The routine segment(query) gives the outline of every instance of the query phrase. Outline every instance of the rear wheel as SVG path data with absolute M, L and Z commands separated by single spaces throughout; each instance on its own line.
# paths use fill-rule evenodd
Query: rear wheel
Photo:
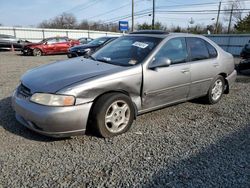
M 131 101 L 129 97 L 123 94 L 117 93 L 110 93 L 102 96 L 96 101 L 93 107 L 92 120 L 94 129 L 100 136 L 105 137 L 112 137 L 123 133 L 127 131 L 128 131 L 132 124 L 134 117 L 134 109 Z
M 42 51 L 39 49 L 35 48 L 33 51 L 33 56 L 41 56 L 42 55 Z
M 210 87 L 208 92 L 205 98 L 208 103 L 210 104 L 214 104 L 218 102 L 221 98 L 224 92 L 225 85 L 225 81 L 223 77 L 219 75 L 220 76 L 217 76 L 215 80 Z

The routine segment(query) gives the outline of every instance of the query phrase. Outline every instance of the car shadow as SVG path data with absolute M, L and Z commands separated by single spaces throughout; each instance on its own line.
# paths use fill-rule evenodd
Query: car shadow
M 6 130 L 11 133 L 16 135 L 21 136 L 27 139 L 32 140 L 38 141 L 47 142 L 59 141 L 65 139 L 71 139 L 69 138 L 53 138 L 41 135 L 30 130 L 19 123 L 15 118 L 15 113 L 12 108 L 11 105 L 11 97 L 7 97 L 0 100 L 0 126 L 1 126 Z
M 170 164 L 160 167 L 162 168 L 149 178 L 147 183 L 143 187 L 149 187 L 147 188 L 156 187 L 249 187 L 249 165 L 250 141 L 249 137 L 250 133 L 250 123 L 240 130 L 230 134 L 226 136 L 214 143 L 203 149 L 203 147 L 197 154 L 193 154 L 187 157 L 183 157 L 182 160 L 176 160 Z

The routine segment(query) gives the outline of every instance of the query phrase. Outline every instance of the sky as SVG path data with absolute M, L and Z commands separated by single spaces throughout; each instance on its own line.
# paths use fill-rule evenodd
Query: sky
M 132 0 L 0 0 L 0 10 L 1 14 L 0 19 L 0 24 L 7 26 L 35 27 L 41 22 L 52 18 L 65 12 L 74 14 L 78 21 L 85 19 L 92 21 L 99 21 L 106 24 L 113 22 L 118 22 L 120 16 L 131 15 L 131 4 Z M 218 10 L 218 5 L 220 0 L 176 0 L 155 0 L 156 4 L 156 13 L 155 20 L 163 23 L 168 26 L 177 25 L 184 27 L 190 25 L 191 17 L 195 24 L 203 24 L 207 25 L 212 24 L 216 21 L 217 12 L 215 11 L 211 14 L 207 13 L 203 10 Z M 152 0 L 135 0 L 135 13 L 142 11 L 147 9 L 151 12 L 152 6 Z M 149 14 L 135 17 L 135 23 L 142 23 L 144 22 L 151 23 L 152 18 Z M 166 11 L 183 11 L 203 11 L 195 14 L 176 12 L 166 13 Z M 246 0 L 242 0 L 244 8 L 250 9 L 250 1 Z M 220 20 L 224 23 L 226 22 L 222 13 Z M 211 3 L 213 4 L 195 5 L 188 5 L 191 4 L 200 4 L 203 3 Z M 127 20 L 131 23 L 130 17 L 120 20 Z M 223 9 L 227 4 L 222 4 Z M 226 2 L 227 0 L 222 1 Z

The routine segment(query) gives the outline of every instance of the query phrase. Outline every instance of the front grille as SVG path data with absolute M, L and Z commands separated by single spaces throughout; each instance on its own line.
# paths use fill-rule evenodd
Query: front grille
M 28 88 L 22 84 L 21 83 L 19 87 L 18 88 L 18 92 L 17 90 L 18 96 L 19 97 L 27 99 L 27 98 L 31 97 L 32 94 L 29 88 Z

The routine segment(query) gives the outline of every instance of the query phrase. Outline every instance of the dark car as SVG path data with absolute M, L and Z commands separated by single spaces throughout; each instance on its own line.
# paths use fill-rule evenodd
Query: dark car
M 248 44 L 245 45 L 242 50 L 240 55 L 242 59 L 238 66 L 238 71 L 249 69 L 250 69 L 250 42 L 249 40 Z
M 76 46 L 69 49 L 68 53 L 68 57 L 70 58 L 74 57 L 81 56 L 87 57 L 110 42 L 114 40 L 119 37 L 103 37 L 95 39 L 94 40 L 87 44 L 81 45 Z
M 78 39 L 81 44 L 86 44 L 94 40 L 95 39 L 84 37 L 82 38 L 80 38 Z
M 240 56 L 244 59 L 250 59 L 250 42 L 249 40 L 248 44 L 245 45 L 242 50 Z
M 238 65 L 237 69 L 238 69 L 239 72 L 242 72 L 240 71 L 250 69 L 250 58 L 248 59 L 242 59 Z
M 25 44 L 29 43 L 29 41 L 24 41 L 19 39 L 15 37 L 10 35 L 0 34 L 0 49 L 8 50 L 12 48 L 12 47 L 16 50 L 21 50 Z
M 29 55 L 38 56 L 52 54 L 65 54 L 67 53 L 69 48 L 76 45 L 78 45 L 81 43 L 77 40 L 70 39 L 67 37 L 53 37 L 51 38 L 47 38 L 38 43 L 32 43 L 24 46 L 22 50 L 23 55 Z

